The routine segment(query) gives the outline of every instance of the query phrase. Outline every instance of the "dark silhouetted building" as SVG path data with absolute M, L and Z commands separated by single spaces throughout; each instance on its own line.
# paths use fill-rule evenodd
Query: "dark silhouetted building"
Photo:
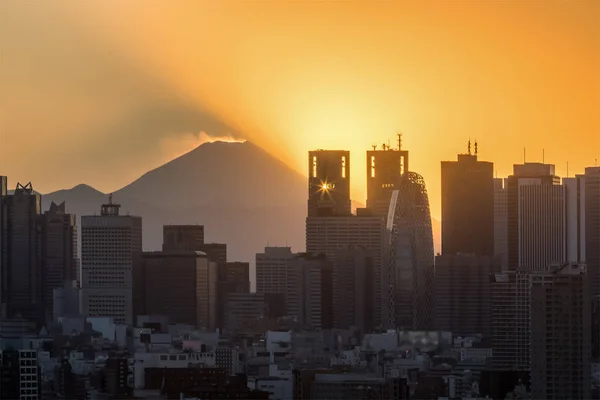
M 430 330 L 433 324 L 433 304 L 434 254 L 433 235 L 427 190 L 422 176 L 409 170 L 402 177 L 397 188 L 392 194 L 386 228 L 385 262 L 382 279 L 388 286 L 383 288 L 384 325 L 391 329 L 401 328 L 407 330 Z
M 163 225 L 163 251 L 197 251 L 204 243 L 204 225 Z
M 226 262 L 225 265 L 218 267 L 218 316 L 219 326 L 222 327 L 225 320 L 225 306 L 228 294 L 233 293 L 250 293 L 249 263 L 245 262 Z
M 374 298 L 373 292 L 374 284 L 373 274 L 375 270 L 373 253 L 363 246 L 349 245 L 338 250 L 338 257 L 333 269 L 333 324 L 335 328 L 344 329 L 354 326 L 362 333 L 366 333 L 374 326 L 372 309 L 374 310 L 373 302 Z
M 296 256 L 288 262 L 288 274 L 286 296 L 286 314 L 295 318 L 300 325 L 326 329 L 332 327 L 332 265 L 324 255 L 316 256 L 305 253 Z
M 49 209 L 40 217 L 41 237 L 42 242 L 41 249 L 42 265 L 44 278 L 43 287 L 43 302 L 45 309 L 46 320 L 48 321 L 53 314 L 53 294 L 55 289 L 63 289 L 66 282 L 78 281 L 77 236 L 76 216 L 66 213 L 65 202 L 58 205 L 52 202 Z
M 478 160 L 477 153 L 471 155 L 469 142 L 469 154 L 458 154 L 458 161 L 445 161 L 441 162 L 442 204 L 442 254 L 456 254 L 461 253 L 492 256 L 494 252 L 494 190 L 493 163 Z
M 350 190 L 350 155 L 349 151 L 334 150 L 317 150 L 309 152 L 308 169 L 308 217 L 329 216 L 345 216 L 350 215 L 351 211 Z
M 386 217 L 389 210 L 389 205 L 392 194 L 392 192 L 398 188 L 399 179 L 404 173 L 409 171 L 409 152 L 401 149 L 401 136 L 398 135 L 398 149 L 394 149 L 388 146 L 383 145 L 381 150 L 375 149 L 367 152 L 367 163 L 366 167 L 367 187 L 367 208 L 373 211 L 375 215 Z
M 491 274 L 501 272 L 501 257 L 496 257 L 458 254 L 459 255 L 437 255 L 435 259 L 434 302 L 434 330 L 451 332 L 456 336 L 465 336 L 481 333 L 485 338 L 489 338 L 491 334 L 491 286 L 490 282 Z
M 135 311 L 137 315 L 164 315 L 169 317 L 169 321 L 176 323 L 184 323 L 213 330 L 216 326 L 217 318 L 217 305 L 218 275 L 217 264 L 209 260 L 204 253 L 196 251 L 166 251 L 162 252 L 144 252 L 141 272 L 138 276 L 140 284 L 136 282 L 134 288 L 134 297 L 142 299 L 141 308 Z
M 3 287 L 9 317 L 18 315 L 40 324 L 44 322 L 43 291 L 44 280 L 42 267 L 41 248 L 41 230 L 39 226 L 39 219 L 41 208 L 41 196 L 34 192 L 31 183 L 22 186 L 19 182 L 13 194 L 3 197 L 6 209 L 6 240 L 4 240 L 3 250 L 6 254 L 5 258 L 6 262 L 3 274 Z
M 7 399 L 36 400 L 42 398 L 41 387 L 42 383 L 40 369 L 38 365 L 37 354 L 37 350 L 21 350 L 8 349 L 0 351 L 0 399 Z
M 585 200 L 585 204 L 584 208 L 585 214 L 585 261 L 587 265 L 590 282 L 591 297 L 600 296 L 600 167 L 590 167 L 585 169 L 584 179 L 585 179 L 584 193 L 582 196 Z

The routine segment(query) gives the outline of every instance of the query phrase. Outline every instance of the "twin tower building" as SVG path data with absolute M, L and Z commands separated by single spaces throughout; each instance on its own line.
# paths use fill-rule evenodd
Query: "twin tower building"
M 401 149 L 400 136 L 397 149 L 385 145 L 367 152 L 367 203 L 365 208 L 359 208 L 352 214 L 350 191 L 350 151 L 324 150 L 310 151 L 308 159 L 308 206 L 306 224 L 306 251 L 311 254 L 324 254 L 333 267 L 332 286 L 332 318 L 334 326 L 354 325 L 366 331 L 375 327 L 412 330 L 432 329 L 433 318 L 433 297 L 434 245 L 428 197 L 423 179 L 420 175 L 409 170 L 409 152 Z

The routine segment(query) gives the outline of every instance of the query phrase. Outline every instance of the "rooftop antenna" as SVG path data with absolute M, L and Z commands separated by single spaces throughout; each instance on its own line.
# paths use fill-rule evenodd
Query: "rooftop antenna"
M 598 164 L 598 160 L 599 159 L 595 158 L 595 167 L 599 166 L 596 164 Z
M 526 162 L 526 149 L 524 146 L 523 155 L 523 161 L 525 165 Z
M 382 145 L 382 149 L 385 150 L 386 150 L 386 145 L 384 142 Z
M 476 139 L 475 138 L 474 149 L 474 154 L 477 155 L 478 153 L 478 144 Z
M 371 147 L 373 148 L 373 152 L 374 151 L 377 149 L 377 145 L 375 144 L 374 143 Z
M 469 137 L 468 144 L 468 150 L 467 154 L 470 155 L 471 155 L 471 141 Z
M 397 134 L 398 150 L 402 150 L 402 133 L 400 132 L 398 133 Z
M 545 162 L 545 149 L 543 149 L 542 163 L 544 164 Z M 567 175 L 568 177 L 568 174 Z

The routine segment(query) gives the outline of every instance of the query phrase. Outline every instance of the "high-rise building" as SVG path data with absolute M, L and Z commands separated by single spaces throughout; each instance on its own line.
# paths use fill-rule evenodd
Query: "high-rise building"
M 225 265 L 218 267 L 218 323 L 221 328 L 226 318 L 225 314 L 227 311 L 225 308 L 227 300 L 227 296 L 232 293 L 250 293 L 249 262 L 226 262 Z
M 49 209 L 40 217 L 41 237 L 41 255 L 44 280 L 43 300 L 47 321 L 53 314 L 53 294 L 55 289 L 63 289 L 66 282 L 78 281 L 79 276 L 77 254 L 77 235 L 76 216 L 66 213 L 65 202 L 58 205 L 52 202 Z
M 581 244 L 585 255 L 584 259 L 587 265 L 590 284 L 591 297 L 600 296 L 600 167 L 587 167 L 585 171 L 583 193 L 580 192 L 585 204 L 584 209 L 584 226 L 585 238 Z
M 200 247 L 204 244 L 204 225 L 163 225 L 163 251 L 198 251 Z
M 14 193 L 4 197 L 6 209 L 6 239 L 4 243 L 6 265 L 3 278 L 6 303 L 9 317 L 19 314 L 26 319 L 40 323 L 44 321 L 43 294 L 43 275 L 41 255 L 41 237 L 38 223 L 41 210 L 41 196 L 34 192 L 31 183 L 24 185 L 18 183 Z
M 502 268 L 507 270 L 508 262 L 508 228 L 507 193 L 505 179 L 501 178 L 494 178 L 494 255 L 500 256 L 502 260 Z
M 307 254 L 300 254 L 288 261 L 288 271 L 286 297 L 286 314 L 295 318 L 299 324 L 315 328 L 331 328 L 332 322 L 332 269 L 331 264 L 324 255 L 314 256 Z
M 373 317 L 373 324 L 377 325 L 381 324 L 382 296 L 382 278 L 381 271 L 384 234 L 384 218 L 367 214 L 363 214 L 359 211 L 356 215 L 341 217 L 308 217 L 306 221 L 306 249 L 309 254 L 324 254 L 337 271 L 341 266 L 338 261 L 339 251 L 350 246 L 361 246 L 368 250 L 372 256 L 371 266 L 374 270 L 369 273 L 373 280 L 364 284 L 373 288 L 372 293 L 373 297 L 372 301 L 373 307 L 369 312 Z
M 256 253 L 256 293 L 280 294 L 285 295 L 287 290 L 288 274 L 288 262 L 295 256 L 290 247 L 265 247 L 264 253 Z
M 120 205 L 113 203 L 111 195 L 107 204 L 102 205 L 101 214 L 93 216 L 83 216 L 81 220 L 82 226 L 81 252 L 82 258 L 82 313 L 90 317 L 112 317 L 116 323 L 127 324 L 132 324 L 133 318 L 132 275 L 133 271 L 140 268 L 142 249 L 142 221 L 140 217 L 119 214 Z
M 350 155 L 349 151 L 334 150 L 318 150 L 309 152 L 308 169 L 308 217 L 327 216 L 343 216 L 350 215 L 351 211 L 350 190 Z
M 142 273 L 138 276 L 142 282 L 135 282 L 134 287 L 136 292 L 141 290 L 141 294 L 136 293 L 136 297 L 142 297 L 142 309 L 135 312 L 141 315 L 163 315 L 168 316 L 170 322 L 188 324 L 201 328 L 214 329 L 217 318 L 217 264 L 209 260 L 203 252 L 179 250 L 181 251 L 151 252 L 143 252 Z
M 585 265 L 568 264 L 552 271 L 531 274 L 530 307 L 531 348 L 530 353 L 531 394 L 533 399 L 590 399 L 591 373 L 590 367 L 591 351 L 591 304 Z
M 501 257 L 480 256 L 472 254 L 448 255 L 439 255 L 435 257 L 434 306 L 434 329 L 440 331 L 449 331 L 455 335 L 465 336 L 475 334 L 481 334 L 486 338 L 491 336 L 491 294 L 490 277 L 492 273 L 497 273 L 501 271 Z
M 363 246 L 349 245 L 338 250 L 338 257 L 333 269 L 333 327 L 341 329 L 347 329 L 353 326 L 363 333 L 367 333 L 374 325 L 372 309 L 374 310 L 373 302 L 374 298 L 373 292 L 374 282 L 373 274 L 375 270 L 373 253 Z
M 493 163 L 478 160 L 477 149 L 471 155 L 470 142 L 468 154 L 458 154 L 458 161 L 442 161 L 441 166 L 442 198 L 442 254 L 467 254 L 486 255 L 490 256 L 494 254 L 494 190 Z
M 532 398 L 590 398 L 591 316 L 589 289 L 584 265 L 567 263 L 560 266 L 549 266 L 548 270 L 532 271 L 510 271 L 494 275 L 492 282 L 492 333 L 493 361 L 496 368 L 523 371 L 529 371 L 531 379 L 531 390 Z
M 560 263 L 566 260 L 566 189 L 561 183 L 560 178 L 554 174 L 554 165 L 538 163 L 528 163 L 520 165 L 514 165 L 514 173 L 507 178 L 507 218 L 508 240 L 508 265 L 510 269 L 524 268 L 528 270 L 545 270 L 551 263 Z
M 397 189 L 399 180 L 404 173 L 409 171 L 409 152 L 401 149 L 401 136 L 399 133 L 398 138 L 398 149 L 391 148 L 391 146 L 383 145 L 381 150 L 378 150 L 375 145 L 373 150 L 367 152 L 367 208 L 373 211 L 375 215 L 386 217 L 389 209 L 389 204 L 393 190 Z
M 383 290 L 384 322 L 388 327 L 394 329 L 398 327 L 409 330 L 430 330 L 433 322 L 433 298 L 434 256 L 433 237 L 428 196 L 423 178 L 417 173 L 409 171 L 402 176 L 397 189 L 392 193 L 387 220 L 385 265 L 383 269 L 383 280 L 387 285 Z
M 0 316 L 5 317 L 7 312 L 7 302 L 8 270 L 8 210 L 7 197 L 8 193 L 7 188 L 7 176 L 0 176 L 0 309 Z

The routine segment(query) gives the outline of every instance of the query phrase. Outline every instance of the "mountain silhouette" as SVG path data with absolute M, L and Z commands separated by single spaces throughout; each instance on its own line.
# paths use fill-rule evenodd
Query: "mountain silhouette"
M 250 261 L 267 245 L 289 245 L 296 251 L 304 251 L 304 221 L 306 214 L 306 187 L 305 178 L 260 148 L 249 142 L 237 143 L 214 142 L 203 144 L 191 151 L 147 173 L 132 183 L 113 193 L 113 201 L 121 204 L 121 213 L 141 216 L 144 229 L 144 250 L 160 250 L 162 243 L 162 226 L 166 224 L 201 224 L 205 226 L 205 235 L 207 242 L 228 243 L 228 259 Z M 107 202 L 109 196 L 87 185 L 78 185 L 71 189 L 58 191 L 42 196 L 43 209 L 47 209 L 52 202 L 66 202 L 67 211 L 78 216 L 99 214 L 101 203 Z
M 191 151 L 145 174 L 130 184 L 113 193 L 113 201 L 121 205 L 121 213 L 142 216 L 144 233 L 143 240 L 145 250 L 156 250 L 162 247 L 162 226 L 166 224 L 201 224 L 205 226 L 205 237 L 207 242 L 228 243 L 228 260 L 253 261 L 256 253 L 261 251 L 266 245 L 291 246 L 294 251 L 305 251 L 304 228 L 306 213 L 306 178 L 250 142 L 236 143 L 215 142 L 203 144 Z M 99 214 L 101 204 L 107 202 L 109 196 L 83 183 L 70 189 L 57 191 L 42 196 L 42 206 L 45 211 L 52 203 L 66 202 L 67 211 L 78 216 Z

